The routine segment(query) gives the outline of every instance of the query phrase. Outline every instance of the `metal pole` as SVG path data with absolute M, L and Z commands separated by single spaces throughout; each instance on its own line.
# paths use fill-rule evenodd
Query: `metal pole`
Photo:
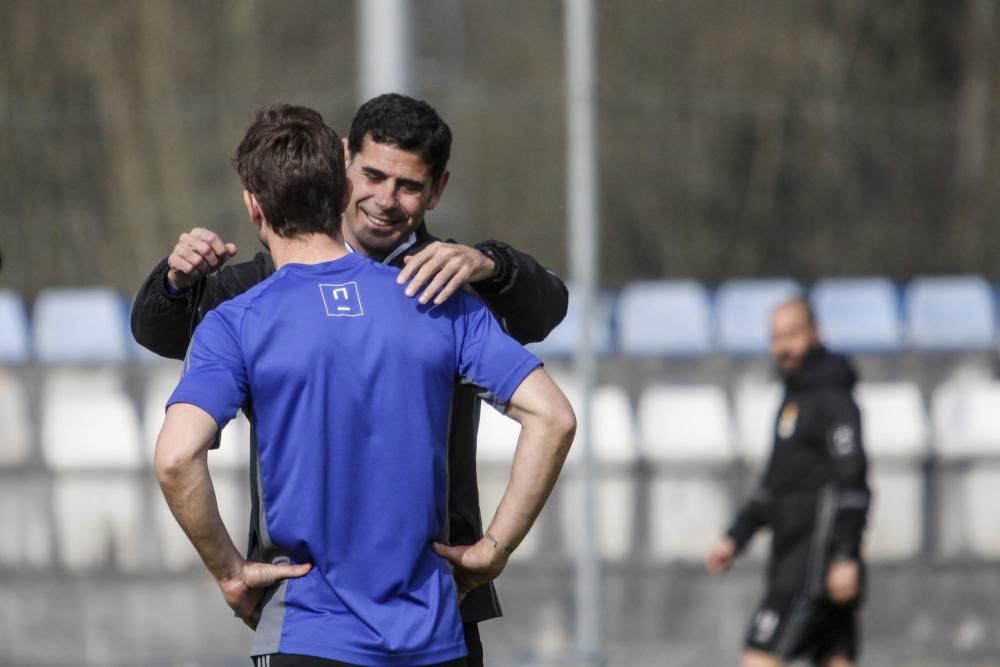
M 408 66 L 411 55 L 411 46 L 408 28 L 409 22 L 409 0 L 356 0 L 357 32 L 358 91 L 361 103 L 383 93 L 395 92 L 405 94 L 411 93 Z
M 581 521 L 579 531 L 576 577 L 576 647 L 580 664 L 598 666 L 603 664 L 601 577 L 595 542 L 594 464 L 590 407 L 596 368 L 595 342 L 592 337 L 598 275 L 598 194 L 594 70 L 594 17 L 593 0 L 564 0 L 565 24 L 567 159 L 567 202 L 570 266 L 570 276 L 581 315 L 578 326 L 574 364 L 581 398 L 576 447 L 580 449 L 579 469 Z

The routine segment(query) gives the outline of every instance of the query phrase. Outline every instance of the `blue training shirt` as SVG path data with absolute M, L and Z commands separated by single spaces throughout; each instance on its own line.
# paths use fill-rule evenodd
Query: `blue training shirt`
M 540 361 L 504 333 L 481 300 L 461 290 L 442 306 L 422 306 L 395 282 L 398 271 L 357 254 L 317 265 L 287 264 L 262 283 L 209 313 L 194 333 L 185 372 L 167 405 L 190 402 L 210 414 L 221 429 L 244 405 L 256 430 L 258 446 L 253 458 L 260 531 L 268 561 L 314 564 L 308 575 L 282 583 L 265 602 L 251 655 L 286 653 L 310 655 L 355 664 L 383 666 L 426 665 L 461 658 L 466 652 L 455 587 L 447 563 L 432 551 L 431 541 L 444 539 L 447 522 L 447 439 L 451 396 L 456 382 L 471 381 L 506 401 Z

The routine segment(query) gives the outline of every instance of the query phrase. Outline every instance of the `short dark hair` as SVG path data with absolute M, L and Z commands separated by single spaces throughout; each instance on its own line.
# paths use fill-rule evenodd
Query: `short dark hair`
M 321 115 L 313 109 L 285 104 L 277 104 L 259 111 L 232 158 L 243 185 L 257 200 L 270 228 L 279 236 L 288 238 L 308 234 L 334 235 L 339 229 L 341 209 L 347 185 L 342 143 L 335 131 L 326 125 Z
M 373 141 L 418 154 L 429 167 L 434 181 L 440 179 L 446 168 L 449 159 L 452 136 L 450 128 L 441 118 L 433 107 L 423 101 L 390 92 L 373 98 L 362 105 L 353 118 L 348 135 L 348 148 L 353 155 L 361 151 L 365 136 L 370 136 Z

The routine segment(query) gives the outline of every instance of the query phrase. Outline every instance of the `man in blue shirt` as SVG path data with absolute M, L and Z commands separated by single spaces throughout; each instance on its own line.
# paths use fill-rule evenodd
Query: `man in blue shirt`
M 338 222 L 350 193 L 340 141 L 314 110 L 280 105 L 259 114 L 236 153 L 246 207 L 278 269 L 272 277 L 208 314 L 194 335 L 185 374 L 171 398 L 156 450 L 155 467 L 168 504 L 237 614 L 258 629 L 252 653 L 272 665 L 461 665 L 466 651 L 457 604 L 459 596 L 499 575 L 513 550 L 526 534 L 550 492 L 572 440 L 575 423 L 570 405 L 540 367 L 540 362 L 503 333 L 482 302 L 465 292 L 439 306 L 410 299 L 396 285 L 397 271 L 346 250 Z M 469 547 L 446 547 L 448 413 L 457 377 L 488 389 L 522 427 L 508 489 L 484 538 Z M 248 412 L 258 435 L 254 456 L 265 563 L 245 562 L 221 525 L 205 457 L 216 433 L 242 407 Z M 445 559 L 456 564 L 454 580 Z

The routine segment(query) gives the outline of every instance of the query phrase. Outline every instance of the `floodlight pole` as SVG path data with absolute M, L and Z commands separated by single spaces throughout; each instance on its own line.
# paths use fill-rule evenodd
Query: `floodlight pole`
M 564 0 L 564 18 L 566 73 L 567 179 L 568 248 L 570 259 L 570 277 L 581 315 L 577 331 L 574 366 L 582 401 L 579 405 L 577 437 L 580 517 L 576 577 L 576 646 L 578 664 L 597 667 L 604 663 L 601 576 L 596 550 L 595 530 L 594 463 L 590 406 L 596 372 L 595 342 L 592 337 L 598 275 L 598 220 L 597 135 L 595 85 L 595 24 L 593 0 Z
M 409 10 L 410 0 L 356 0 L 357 31 L 356 52 L 358 67 L 358 92 L 360 104 L 380 94 L 393 92 L 411 95 L 409 64 L 411 49 Z

